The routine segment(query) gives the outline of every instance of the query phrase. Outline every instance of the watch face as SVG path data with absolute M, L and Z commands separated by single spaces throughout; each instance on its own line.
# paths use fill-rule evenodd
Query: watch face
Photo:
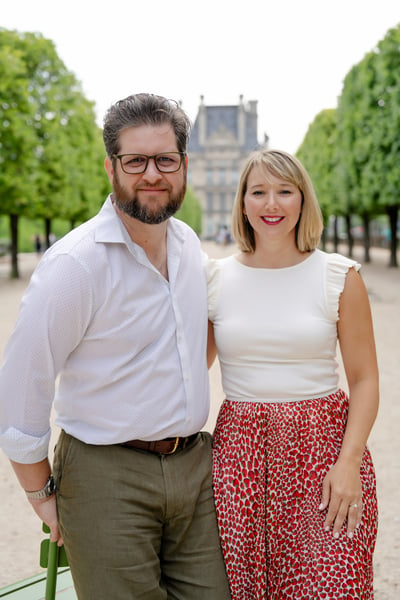
M 55 484 L 53 476 L 50 476 L 46 486 L 46 495 L 49 496 L 53 494 L 55 490 Z
M 46 488 L 46 496 L 50 496 L 55 493 L 56 488 L 56 484 L 55 484 L 53 475 L 50 475 L 49 480 L 48 478 L 45 490 Z

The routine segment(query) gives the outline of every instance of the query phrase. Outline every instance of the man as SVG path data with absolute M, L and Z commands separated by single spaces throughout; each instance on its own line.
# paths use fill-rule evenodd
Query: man
M 106 114 L 103 134 L 106 151 L 105 167 L 113 189 L 98 215 L 65 236 L 47 252 L 33 275 L 22 303 L 16 327 L 6 350 L 0 380 L 0 441 L 37 515 L 50 526 L 52 539 L 65 544 L 78 597 L 82 600 L 173 599 L 222 599 L 230 597 L 218 537 L 211 483 L 211 435 L 199 431 L 206 421 L 209 407 L 208 374 L 206 364 L 206 287 L 198 238 L 188 226 L 171 217 L 182 204 L 186 187 L 186 146 L 190 129 L 189 119 L 178 105 L 162 97 L 138 93 L 114 104 Z M 49 419 L 54 393 L 55 423 L 62 429 L 55 453 L 52 476 L 47 455 L 50 434 Z M 60 378 L 55 395 L 55 378 Z

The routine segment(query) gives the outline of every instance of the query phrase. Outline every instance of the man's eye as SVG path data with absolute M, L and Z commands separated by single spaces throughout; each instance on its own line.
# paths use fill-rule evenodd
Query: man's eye
M 175 157 L 167 155 L 160 155 L 162 156 L 158 156 L 157 159 L 158 163 L 165 166 L 168 165 L 172 165 L 178 162 L 178 161 Z
M 146 158 L 143 156 L 133 156 L 129 157 L 126 157 L 124 164 L 125 165 L 129 165 L 136 166 L 144 164 L 146 162 Z

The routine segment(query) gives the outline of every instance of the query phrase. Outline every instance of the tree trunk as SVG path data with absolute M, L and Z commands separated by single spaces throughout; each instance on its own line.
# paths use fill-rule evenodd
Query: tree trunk
M 387 213 L 389 218 L 390 232 L 390 252 L 389 267 L 398 267 L 397 256 L 397 245 L 398 241 L 397 236 L 398 206 L 387 206 Z
M 47 218 L 44 219 L 45 225 L 45 249 L 47 249 L 49 248 L 51 244 L 50 243 L 51 223 L 51 219 Z
M 351 259 L 353 256 L 354 240 L 352 232 L 351 214 L 346 214 L 345 219 L 346 224 L 346 228 L 348 243 L 348 255 Z
M 11 242 L 10 251 L 11 263 L 10 278 L 15 279 L 19 279 L 18 256 L 18 233 L 19 215 L 12 214 L 9 219 L 10 231 Z
M 369 263 L 371 262 L 370 253 L 370 219 L 369 214 L 365 213 L 362 216 L 363 225 L 364 233 L 364 261 L 365 263 Z
M 333 227 L 333 240 L 334 252 L 338 252 L 339 241 L 338 230 L 338 218 L 335 214 L 334 218 Z
M 324 228 L 321 235 L 321 246 L 323 251 L 326 251 L 326 243 L 327 237 L 326 233 L 326 229 L 324 226 Z

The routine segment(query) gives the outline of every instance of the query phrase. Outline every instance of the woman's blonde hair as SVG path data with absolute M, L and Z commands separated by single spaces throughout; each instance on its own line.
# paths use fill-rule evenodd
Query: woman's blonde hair
M 302 197 L 302 207 L 300 217 L 296 227 L 296 246 L 302 252 L 308 252 L 314 250 L 319 244 L 323 228 L 323 220 L 321 210 L 309 175 L 298 159 L 283 150 L 257 150 L 250 155 L 242 171 L 234 203 L 232 217 L 232 234 L 241 251 L 251 253 L 255 252 L 255 238 L 253 229 L 244 213 L 244 197 L 246 193 L 249 174 L 254 167 L 259 167 L 264 173 L 267 180 L 270 174 L 294 185 L 300 190 Z

